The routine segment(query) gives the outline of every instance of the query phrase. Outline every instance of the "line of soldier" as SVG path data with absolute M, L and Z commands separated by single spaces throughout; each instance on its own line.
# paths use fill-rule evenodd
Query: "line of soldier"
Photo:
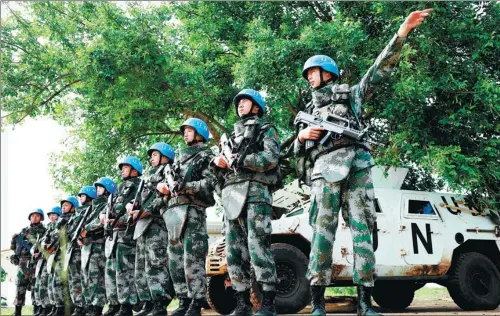
M 62 214 L 57 206 L 48 213 L 51 220 L 46 230 L 40 223 L 44 213 L 38 209 L 29 214 L 31 225 L 20 233 L 25 237 L 44 236 L 35 242 L 38 246 L 35 292 L 35 315 L 57 316 L 67 314 L 69 305 L 64 303 L 69 297 L 74 307 L 72 316 L 85 315 L 100 316 L 106 301 L 110 307 L 104 315 L 130 316 L 134 305 L 141 304 L 140 316 L 167 315 L 166 308 L 174 296 L 179 297 L 179 306 L 171 315 L 201 315 L 201 308 L 205 295 L 205 262 L 208 246 L 205 209 L 215 204 L 213 193 L 220 195 L 225 214 L 227 264 L 232 286 L 236 292 L 237 306 L 231 315 L 276 315 L 275 302 L 277 276 L 271 246 L 272 191 L 280 182 L 279 158 L 280 150 L 276 127 L 265 121 L 266 105 L 261 93 L 251 89 L 244 89 L 234 97 L 235 109 L 240 119 L 234 125 L 233 134 L 222 136 L 221 153 L 216 157 L 208 147 L 209 131 L 206 122 L 191 117 L 180 126 L 187 147 L 181 150 L 176 158 L 173 147 L 165 143 L 155 143 L 148 151 L 152 168 L 141 181 L 143 169 L 138 157 L 127 157 L 118 165 L 123 181 L 117 187 L 111 179 L 105 177 L 79 191 L 80 205 L 74 196 L 61 201 Z M 313 124 L 298 121 L 298 134 L 294 144 L 298 177 L 311 187 L 310 223 L 313 231 L 307 276 L 310 282 L 312 315 L 326 315 L 324 298 L 325 288 L 331 283 L 332 253 L 340 210 L 352 233 L 354 248 L 354 282 L 357 286 L 358 300 L 358 315 L 381 315 L 371 306 L 371 294 L 374 284 L 375 259 L 371 238 L 375 218 L 373 187 L 370 170 L 374 163 L 366 138 L 358 139 L 326 130 Z M 335 84 L 341 76 L 334 60 L 324 55 L 313 56 L 305 62 L 302 74 L 312 88 L 312 100 L 306 105 L 305 113 L 343 127 L 347 121 L 349 130 L 363 130 L 366 126 L 362 119 L 362 106 L 372 95 L 375 87 L 396 68 L 405 38 L 410 30 L 418 26 L 433 9 L 411 12 L 358 85 Z M 251 269 L 263 294 L 263 301 L 258 311 L 253 314 L 250 301 L 250 287 Z M 16 316 L 23 305 L 26 282 L 21 273 L 16 300 Z M 20 267 L 32 258 L 23 250 L 18 257 Z M 11 248 L 16 249 L 15 239 Z

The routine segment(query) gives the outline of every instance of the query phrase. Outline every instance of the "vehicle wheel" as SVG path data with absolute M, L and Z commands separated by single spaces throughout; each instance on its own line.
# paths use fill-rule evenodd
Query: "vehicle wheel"
M 455 303 L 464 310 L 495 310 L 500 304 L 500 274 L 496 267 L 490 259 L 482 254 L 474 252 L 468 252 L 460 255 L 453 270 L 451 271 L 449 283 L 447 287 L 450 295 Z
M 274 257 L 277 275 L 276 294 L 276 310 L 278 314 L 291 314 L 296 313 L 303 309 L 308 303 L 310 298 L 309 289 L 309 284 L 305 276 L 307 271 L 308 259 L 299 249 L 291 245 L 283 243 L 277 243 L 270 246 Z M 252 293 L 259 292 L 258 287 L 253 286 Z
M 406 309 L 412 302 L 414 298 L 415 287 L 405 283 L 401 282 L 376 282 L 372 295 L 374 300 L 380 307 L 385 308 L 391 310 L 395 310 L 400 311 Z
M 234 290 L 230 287 L 226 289 L 224 285 L 226 274 L 222 275 L 217 275 L 213 276 L 208 279 L 207 296 L 207 301 L 211 308 L 220 314 L 225 315 L 229 314 L 235 309 L 236 305 L 236 300 L 234 294 Z

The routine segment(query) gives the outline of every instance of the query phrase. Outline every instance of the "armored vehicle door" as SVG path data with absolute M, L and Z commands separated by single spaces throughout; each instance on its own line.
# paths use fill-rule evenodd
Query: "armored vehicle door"
M 400 244 L 400 248 L 401 255 L 406 263 L 410 265 L 434 265 L 439 264 L 442 260 L 445 232 L 446 226 L 439 212 L 436 207 L 431 194 L 420 192 L 404 192 L 401 196 L 400 208 L 401 207 L 399 231 L 400 238 L 398 238 Z

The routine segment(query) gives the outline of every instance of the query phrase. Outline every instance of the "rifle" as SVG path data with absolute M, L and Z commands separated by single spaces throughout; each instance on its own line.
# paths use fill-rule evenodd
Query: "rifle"
M 243 162 L 246 157 L 250 152 L 255 143 L 259 133 L 259 125 L 254 123 L 252 132 L 253 132 L 250 138 L 247 135 L 248 127 L 245 132 L 243 140 L 241 142 L 236 150 L 238 154 L 236 158 L 236 163 L 235 167 L 237 168 L 243 166 Z M 240 149 L 243 147 L 243 150 Z
M 70 253 L 73 247 L 77 240 L 80 236 L 83 226 L 87 220 L 89 215 L 90 215 L 92 208 L 92 206 L 89 206 L 85 212 L 84 216 L 82 218 L 78 224 L 74 232 L 70 243 L 70 247 L 67 252 Z
M 24 240 L 24 237 L 27 237 L 23 234 L 20 234 L 15 237 L 15 239 L 17 246 L 15 251 L 15 255 L 18 256 L 21 254 L 23 248 L 24 248 L 28 251 L 30 251 L 32 247 L 32 246 Z
M 324 119 L 317 117 L 302 111 L 300 111 L 297 115 L 294 121 L 294 125 L 303 124 L 312 127 L 321 128 L 327 131 L 326 135 L 319 141 L 319 144 L 323 145 L 330 137 L 333 133 L 340 136 L 345 136 L 354 140 L 361 141 L 365 135 L 368 128 L 361 131 L 356 130 L 351 128 L 349 120 L 333 114 L 329 115 L 327 119 Z M 315 141 L 311 140 L 306 140 L 305 147 L 306 151 L 315 145 Z M 331 122 L 328 119 L 332 119 L 340 121 L 345 122 L 344 126 Z
M 222 153 L 224 157 L 228 163 L 229 167 L 229 169 L 233 169 L 233 166 L 236 160 L 236 158 L 232 156 L 235 154 L 234 149 L 234 145 L 230 137 L 229 139 L 226 134 L 223 134 L 220 139 Z
M 113 202 L 113 200 L 114 194 L 110 194 L 108 197 L 107 208 L 105 218 L 105 222 L 108 223 L 112 216 Z M 112 240 L 113 238 L 113 231 L 110 227 L 110 229 L 105 229 L 105 237 L 109 238 L 109 240 Z
M 132 203 L 133 203 L 133 207 L 132 210 L 140 210 L 141 215 L 142 215 L 141 206 L 141 195 L 144 188 L 145 182 L 144 178 L 143 180 L 142 178 L 139 184 L 139 185 Z M 125 235 L 127 233 L 129 229 L 136 221 L 133 216 L 129 216 L 127 220 L 127 226 Z M 136 217 L 140 219 L 140 216 Z
M 164 183 L 166 183 L 172 196 L 176 195 L 178 190 L 180 189 L 179 186 L 181 182 L 180 180 L 181 180 L 179 176 L 175 171 L 171 164 L 167 164 L 164 169 L 164 174 L 165 178 Z

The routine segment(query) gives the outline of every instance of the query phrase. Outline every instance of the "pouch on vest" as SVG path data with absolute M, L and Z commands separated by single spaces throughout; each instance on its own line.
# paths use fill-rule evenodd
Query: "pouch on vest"
M 179 205 L 168 209 L 163 215 L 163 216 L 168 232 L 169 241 L 176 242 L 181 238 L 183 229 L 186 222 L 189 205 L 185 204 L 186 205 Z

